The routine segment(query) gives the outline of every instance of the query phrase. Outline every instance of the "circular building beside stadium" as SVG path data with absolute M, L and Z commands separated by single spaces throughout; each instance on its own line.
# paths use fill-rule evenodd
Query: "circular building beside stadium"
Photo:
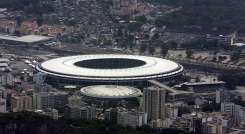
M 134 107 L 139 105 L 139 103 L 137 99 L 138 97 L 142 96 L 142 94 L 141 90 L 138 89 L 133 87 L 126 86 L 108 85 L 96 85 L 94 86 L 89 86 L 81 88 L 80 93 L 84 102 L 95 105 L 104 107 L 109 106 L 107 107 L 116 106 L 120 106 L 118 105 L 129 107 Z
M 36 67 L 37 70 L 46 74 L 46 80 L 49 84 L 56 85 L 78 85 L 82 86 L 95 85 L 106 85 L 110 84 L 117 85 L 140 85 L 145 83 L 149 80 L 153 80 L 155 79 L 165 81 L 172 79 L 176 76 L 182 73 L 183 67 L 179 64 L 175 62 L 168 60 L 160 58 L 143 56 L 131 55 L 107 54 L 98 54 L 96 55 L 83 55 L 63 57 L 49 60 L 44 62 L 40 64 Z

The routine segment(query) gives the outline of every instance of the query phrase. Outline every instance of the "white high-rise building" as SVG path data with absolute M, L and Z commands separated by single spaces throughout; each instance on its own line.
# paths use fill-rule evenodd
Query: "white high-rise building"
M 221 104 L 223 102 L 229 101 L 230 98 L 229 93 L 226 89 L 222 88 L 217 90 L 216 91 L 216 102 L 217 104 Z
M 179 111 L 178 107 L 171 103 L 167 103 L 169 104 L 166 104 L 166 116 L 167 118 L 176 119 L 178 116 L 178 109 Z
M 166 90 L 164 90 L 158 87 L 148 87 L 143 90 L 143 102 L 142 106 L 143 111 L 147 113 L 148 116 L 148 120 L 152 120 L 165 119 L 166 113 L 165 106 Z
M 6 98 L 7 96 L 7 91 L 4 87 L 0 86 L 0 98 Z
M 4 113 L 7 112 L 6 107 L 6 99 L 0 98 L 0 113 Z
M 68 93 L 59 91 L 57 92 L 44 92 L 36 93 L 33 95 L 33 99 L 34 109 L 40 109 L 40 110 L 49 108 L 53 108 L 59 110 L 63 110 L 66 104 L 67 106 L 68 102 Z
M 221 103 L 221 112 L 223 112 L 230 113 L 233 117 L 235 121 L 235 123 L 237 123 L 239 125 L 245 125 L 245 107 L 239 106 L 241 105 L 237 105 L 233 103 L 224 102 L 226 103 Z
M 31 104 L 33 104 L 32 101 L 32 97 L 27 95 L 20 95 L 16 96 L 12 96 L 11 99 L 11 108 L 12 112 L 17 112 L 27 110 L 31 110 L 33 105 Z
M 82 119 L 91 120 L 96 119 L 96 108 L 92 106 L 76 107 L 72 107 L 68 106 L 67 108 L 66 106 L 65 115 L 66 117 L 74 119 Z
M 134 128 L 138 126 L 139 127 L 143 125 L 146 125 L 147 123 L 147 113 L 143 112 L 133 111 L 119 111 L 117 115 L 117 124 L 119 124 L 125 126 L 129 126 L 134 127 Z

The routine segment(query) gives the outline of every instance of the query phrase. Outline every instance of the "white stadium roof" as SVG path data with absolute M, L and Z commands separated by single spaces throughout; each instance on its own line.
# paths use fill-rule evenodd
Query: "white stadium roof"
M 139 89 L 131 87 L 125 86 L 107 85 L 97 85 L 95 86 L 91 86 L 85 87 L 80 90 L 82 95 L 89 96 L 89 97 L 102 98 L 106 99 L 106 98 L 110 99 L 115 98 L 115 99 L 124 98 L 128 98 L 137 97 L 141 95 L 142 95 L 142 93 Z
M 15 36 L 4 35 L 0 34 L 0 39 L 6 40 L 19 42 L 30 43 L 42 41 L 48 40 L 53 38 L 52 37 L 37 35 L 28 35 L 19 37 Z
M 64 57 L 54 59 L 46 61 L 37 66 L 37 70 L 51 75 L 68 78 L 82 79 L 93 80 L 128 80 L 147 79 L 167 77 L 181 73 L 183 70 L 182 66 L 172 61 L 164 59 L 154 57 L 150 57 L 133 55 L 127 55 L 107 54 L 100 54 L 96 55 L 83 55 Z M 142 61 L 144 62 L 144 65 L 138 66 L 136 67 L 113 69 L 94 68 L 82 67 L 75 65 L 75 63 L 83 61 L 93 60 L 95 59 L 130 59 Z

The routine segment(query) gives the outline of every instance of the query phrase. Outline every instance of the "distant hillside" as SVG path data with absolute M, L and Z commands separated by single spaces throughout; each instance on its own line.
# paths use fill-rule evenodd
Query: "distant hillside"
M 245 33 L 245 0 L 145 0 L 155 4 L 166 4 L 171 5 L 177 7 L 182 7 L 182 9 L 178 11 L 171 14 L 164 15 L 156 20 L 156 24 L 160 26 L 165 24 L 171 28 L 176 28 L 186 30 L 191 30 L 205 32 L 217 32 L 224 33 L 236 31 L 240 32 Z
M 30 14 L 37 14 L 44 13 L 48 12 L 53 11 L 53 8 L 51 4 L 52 2 L 52 0 L 0 0 L 0 8 L 7 8 L 11 10 L 20 10 L 26 12 L 28 12 Z

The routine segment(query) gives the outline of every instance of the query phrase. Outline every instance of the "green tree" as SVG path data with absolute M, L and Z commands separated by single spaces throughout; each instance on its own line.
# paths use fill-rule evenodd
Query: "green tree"
M 201 106 L 201 108 L 203 112 L 209 112 L 220 111 L 220 105 L 215 103 L 216 102 L 211 102 L 213 103 L 206 103 Z
M 151 39 L 152 40 L 154 41 L 159 39 L 160 35 L 159 37 L 159 33 L 156 33 L 156 35 L 155 33 Z
M 173 49 L 177 49 L 178 45 L 175 41 L 171 41 L 169 44 L 169 47 Z
M 23 18 L 19 16 L 16 18 L 17 26 L 21 26 L 22 22 L 23 22 Z
M 112 40 L 105 39 L 104 38 L 103 43 L 102 45 L 107 46 L 112 46 Z
M 130 23 L 129 23 L 127 27 L 130 32 L 134 32 L 139 31 L 142 25 L 141 23 L 137 22 L 132 22 Z
M 167 54 L 169 49 L 168 45 L 163 45 L 165 46 L 161 46 L 161 55 L 165 57 Z
M 151 55 L 154 55 L 155 51 L 156 50 L 154 46 L 150 46 L 149 45 L 148 50 Z
M 39 27 L 42 26 L 43 22 L 43 16 L 40 14 L 37 18 L 37 23 Z
M 186 53 L 187 58 L 191 58 L 194 52 L 192 51 L 194 50 L 188 49 L 185 51 Z
M 226 82 L 226 84 L 229 88 L 230 89 L 234 89 L 235 86 L 244 86 L 245 84 L 245 73 L 238 71 L 239 72 L 235 71 L 225 71 L 227 72 L 222 72 L 220 76 L 217 78 L 220 80 Z
M 146 51 L 147 47 L 147 45 L 145 44 L 141 44 L 139 49 L 140 53 L 144 53 Z
M 141 16 L 137 16 L 135 17 L 135 21 L 140 22 L 138 23 L 145 24 L 147 22 L 147 18 L 143 15 Z
M 240 50 L 238 50 L 234 51 L 231 55 L 231 60 L 236 61 L 240 58 L 241 52 Z

